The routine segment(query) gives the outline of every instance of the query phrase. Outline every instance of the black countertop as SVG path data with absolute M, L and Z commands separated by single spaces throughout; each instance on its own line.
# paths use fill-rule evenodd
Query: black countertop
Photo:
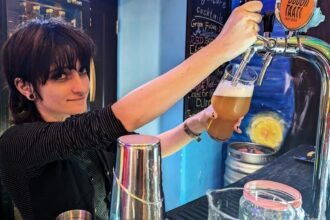
M 312 202 L 312 192 L 311 194 L 312 185 L 313 163 L 300 161 L 293 158 L 295 156 L 307 155 L 305 154 L 312 149 L 310 146 L 302 145 L 282 155 L 267 165 L 255 172 L 232 184 L 226 187 L 243 187 L 245 183 L 254 180 L 269 180 L 278 182 L 292 186 L 302 194 L 303 204 L 304 210 L 308 210 Z M 206 196 L 204 196 L 182 206 L 169 211 L 166 214 L 167 219 L 172 220 L 207 220 L 208 210 L 208 202 Z

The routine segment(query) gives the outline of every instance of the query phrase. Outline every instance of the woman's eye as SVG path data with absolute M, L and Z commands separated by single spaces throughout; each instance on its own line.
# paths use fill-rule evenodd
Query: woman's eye
M 79 73 L 82 74 L 87 74 L 88 72 L 87 68 L 86 67 L 82 67 L 79 69 Z
M 56 80 L 65 80 L 67 78 L 71 71 L 69 70 L 71 69 L 65 68 L 61 69 L 60 69 L 55 72 L 51 77 L 51 79 Z
M 61 72 L 62 73 L 57 73 L 51 76 L 51 79 L 56 80 L 62 80 L 66 78 L 67 76 L 65 73 Z
M 67 74 L 62 73 L 57 79 L 58 80 L 62 80 L 67 78 Z

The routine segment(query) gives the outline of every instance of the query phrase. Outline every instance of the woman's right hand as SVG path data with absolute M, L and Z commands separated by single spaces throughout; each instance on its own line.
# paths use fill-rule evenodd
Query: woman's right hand
M 219 56 L 221 56 L 224 61 L 229 61 L 233 59 L 244 52 L 257 40 L 257 36 L 259 31 L 259 24 L 262 19 L 260 12 L 263 6 L 262 1 L 250 1 L 234 9 L 218 37 L 212 42 L 219 46 Z

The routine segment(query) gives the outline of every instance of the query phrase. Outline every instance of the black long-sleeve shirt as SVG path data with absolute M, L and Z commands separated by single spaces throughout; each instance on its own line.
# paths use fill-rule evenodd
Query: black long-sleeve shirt
M 56 122 L 52 123 L 40 122 L 27 123 L 13 126 L 4 132 L 0 138 L 0 173 L 2 181 L 22 215 L 24 219 L 32 219 L 41 220 L 53 219 L 62 212 L 73 209 L 84 209 L 96 213 L 95 217 L 101 219 L 108 214 L 109 206 L 109 195 L 111 191 L 112 177 L 112 169 L 115 163 L 116 143 L 117 138 L 129 133 L 115 116 L 109 107 L 97 111 L 93 111 L 79 115 L 73 116 L 62 122 Z

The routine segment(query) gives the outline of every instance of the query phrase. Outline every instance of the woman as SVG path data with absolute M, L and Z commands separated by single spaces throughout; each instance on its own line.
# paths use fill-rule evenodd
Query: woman
M 2 181 L 22 215 L 24 219 L 53 219 L 62 212 L 74 209 L 83 209 L 93 213 L 95 219 L 108 219 L 112 178 L 111 171 L 115 162 L 116 138 L 128 134 L 159 116 L 221 64 L 230 60 L 246 50 L 256 39 L 261 16 L 257 13 L 263 8 L 261 2 L 250 2 L 236 9 L 232 14 L 220 35 L 210 44 L 167 73 L 140 87 L 112 105 L 98 111 L 87 112 L 87 98 L 89 90 L 89 69 L 94 50 L 93 42 L 82 32 L 58 21 L 32 21 L 23 26 L 8 39 L 3 48 L 2 59 L 3 72 L 10 92 L 9 103 L 14 125 L 5 131 L 0 139 L 0 172 Z M 168 155 L 178 150 L 206 129 L 208 120 L 216 116 L 210 108 L 190 118 L 176 128 L 159 135 L 163 154 Z

